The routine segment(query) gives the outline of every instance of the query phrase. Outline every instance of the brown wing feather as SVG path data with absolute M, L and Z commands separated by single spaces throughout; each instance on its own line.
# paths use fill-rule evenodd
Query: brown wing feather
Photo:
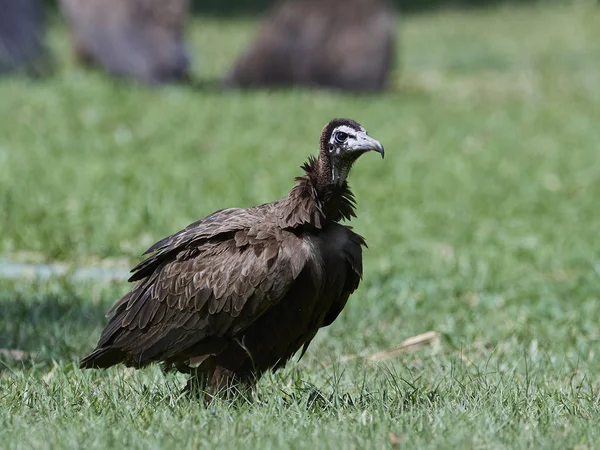
M 239 210 L 223 210 L 161 241 L 152 247 L 156 252 L 135 268 L 131 280 L 138 280 L 133 289 L 115 304 L 111 310 L 116 312 L 101 336 L 97 349 L 81 361 L 81 367 L 106 367 L 121 362 L 135 366 L 142 366 L 153 361 L 163 361 L 175 358 L 189 348 L 203 341 L 209 345 L 220 345 L 220 339 L 227 338 L 243 331 L 283 297 L 310 257 L 310 252 L 303 240 L 294 234 L 256 220 L 257 211 Z M 260 231 L 253 228 L 254 223 L 260 225 Z

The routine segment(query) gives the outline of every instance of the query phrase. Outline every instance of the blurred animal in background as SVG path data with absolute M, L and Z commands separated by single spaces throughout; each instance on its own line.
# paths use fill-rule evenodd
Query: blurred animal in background
M 379 91 L 385 88 L 393 64 L 395 49 L 396 15 L 392 6 L 387 0 L 288 0 L 275 7 L 267 17 L 260 28 L 256 39 L 236 63 L 224 81 L 226 87 L 250 87 L 295 85 L 328 87 L 351 91 Z
M 44 44 L 44 26 L 43 9 L 38 0 L 0 0 L 0 73 L 20 72 L 32 75 L 42 75 L 51 68 L 52 59 Z
M 113 76 L 132 78 L 146 84 L 154 84 L 174 82 L 188 79 L 189 59 L 183 41 L 184 30 L 189 7 L 188 0 L 60 0 L 62 10 L 66 16 L 71 29 L 74 51 L 78 60 L 87 65 L 97 65 Z

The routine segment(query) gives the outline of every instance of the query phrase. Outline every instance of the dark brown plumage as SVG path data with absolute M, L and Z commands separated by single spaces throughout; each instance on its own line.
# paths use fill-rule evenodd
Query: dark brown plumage
M 130 281 L 137 282 L 132 290 L 117 302 L 108 313 L 116 312 L 102 334 L 96 349 L 80 362 L 81 368 L 101 368 L 120 363 L 135 367 L 142 367 L 153 362 L 162 362 L 165 367 L 198 374 L 207 380 L 213 392 L 234 380 L 250 384 L 266 370 L 279 368 L 303 346 L 305 350 L 320 327 L 331 324 L 344 307 L 349 296 L 358 286 L 362 273 L 362 237 L 337 222 L 354 216 L 354 198 L 345 179 L 352 165 L 361 154 L 373 149 L 383 154 L 382 145 L 370 137 L 358 123 L 349 119 L 333 119 L 321 133 L 319 158 L 310 158 L 303 167 L 305 175 L 297 178 L 291 193 L 277 201 L 245 209 L 236 208 L 220 210 L 153 245 L 146 253 L 151 255 L 134 268 Z
M 0 73 L 13 72 L 19 72 L 34 75 L 41 75 L 50 69 L 51 59 L 44 43 L 45 32 L 44 27 L 43 9 L 38 0 L 0 0 Z
M 235 64 L 225 79 L 225 86 L 233 87 L 284 86 L 288 85 L 317 86 L 353 91 L 379 91 L 385 88 L 393 64 L 395 43 L 396 23 L 394 9 L 388 0 L 287 0 L 274 7 L 259 29 L 257 37 Z
M 188 0 L 60 0 L 62 10 L 67 18 L 70 26 L 75 54 L 82 63 L 89 65 L 97 65 L 113 76 L 132 78 L 147 84 L 168 83 L 186 79 L 189 67 L 188 57 L 183 42 L 183 35 L 188 9 Z

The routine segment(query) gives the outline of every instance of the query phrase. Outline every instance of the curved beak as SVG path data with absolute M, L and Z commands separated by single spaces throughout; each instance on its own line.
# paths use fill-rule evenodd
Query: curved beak
M 384 157 L 384 148 L 382 144 L 378 141 L 372 138 L 365 133 L 362 133 L 357 136 L 357 143 L 353 146 L 352 150 L 355 150 L 364 152 L 372 150 L 378 152 L 381 156 L 383 160 Z
M 377 140 L 373 140 L 374 146 L 373 150 L 378 152 L 381 156 L 383 160 L 384 157 L 384 148 L 382 144 L 378 141 Z

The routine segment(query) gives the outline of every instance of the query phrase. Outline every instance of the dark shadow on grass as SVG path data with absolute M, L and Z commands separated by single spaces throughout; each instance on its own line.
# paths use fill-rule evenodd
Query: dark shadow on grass
M 354 380 L 354 387 L 349 390 L 339 384 L 340 374 L 329 375 L 327 381 L 320 385 L 305 381 L 300 378 L 295 381 L 293 389 L 289 390 L 274 386 L 275 390 L 261 393 L 254 399 L 265 403 L 273 401 L 289 407 L 298 405 L 310 412 L 323 412 L 330 411 L 375 409 L 383 405 L 387 408 L 399 411 L 405 410 L 415 406 L 431 405 L 436 403 L 440 400 L 438 386 L 431 386 L 408 382 L 400 377 L 389 378 L 390 374 L 384 371 L 386 377 L 375 384 L 365 379 L 361 380 Z
M 421 404 L 431 404 L 439 400 L 437 389 L 423 388 L 408 388 L 400 390 L 390 389 L 384 386 L 373 390 L 373 386 L 362 389 L 358 392 L 349 392 L 338 388 L 326 387 L 319 387 L 313 384 L 305 382 L 292 393 L 281 392 L 280 395 L 288 406 L 299 403 L 303 405 L 307 411 L 316 412 L 323 412 L 333 410 L 361 410 L 370 409 L 382 404 L 389 408 L 403 410 Z
M 15 351 L 23 352 L 23 356 L 16 359 L 5 354 L 0 356 L 0 370 L 36 365 L 49 364 L 54 360 L 70 362 L 78 360 L 85 352 L 90 350 L 98 334 L 99 329 L 107 323 L 105 316 L 106 306 L 93 304 L 87 299 L 67 291 L 59 294 L 43 294 L 34 298 L 28 298 L 18 293 L 0 294 L 0 348 Z

